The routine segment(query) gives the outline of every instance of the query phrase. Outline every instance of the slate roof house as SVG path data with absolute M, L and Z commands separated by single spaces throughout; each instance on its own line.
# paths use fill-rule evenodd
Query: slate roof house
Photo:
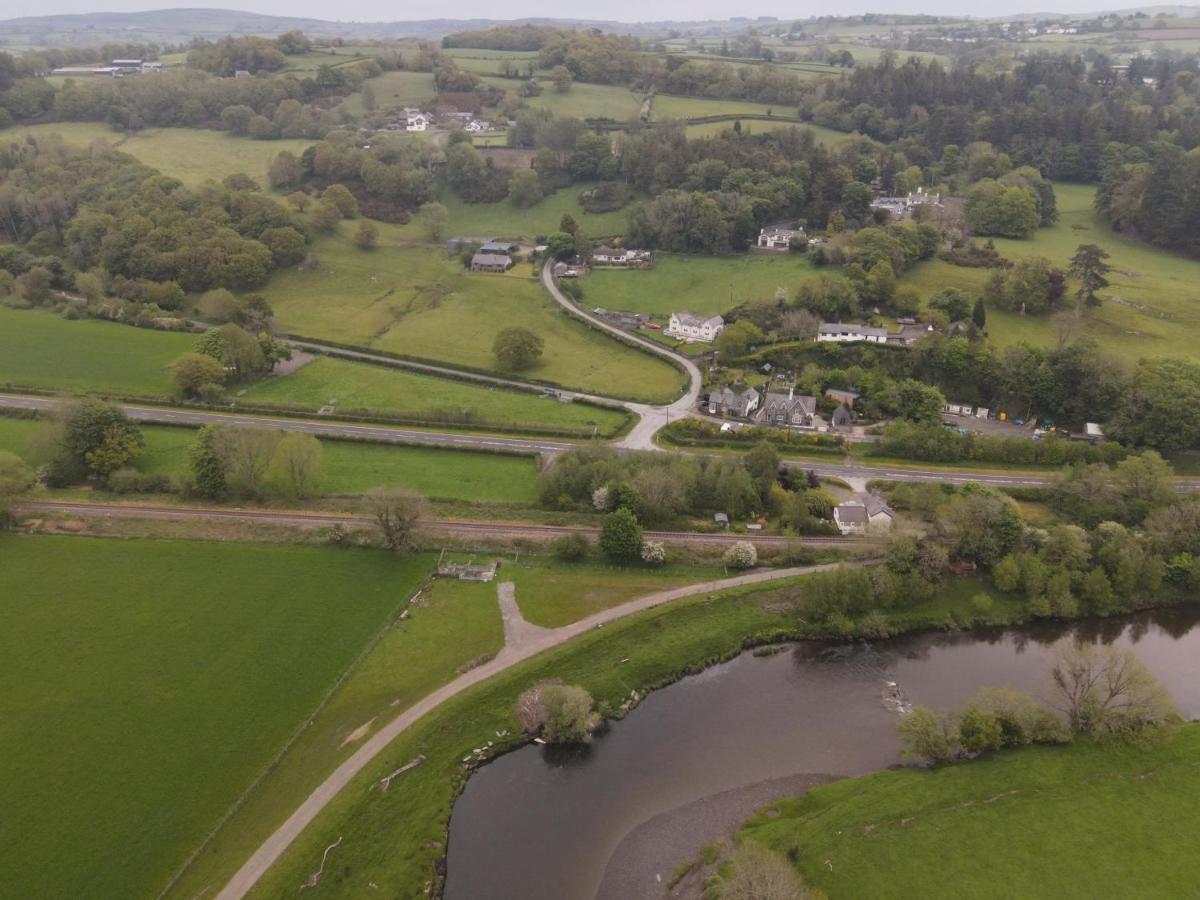
M 516 242 L 497 240 L 489 240 L 480 246 L 480 252 L 490 254 L 511 254 L 515 252 L 520 248 Z
M 760 230 L 757 245 L 760 249 L 783 251 L 789 250 L 792 238 L 803 240 L 806 232 L 800 227 L 794 228 L 784 225 L 768 225 Z
M 617 248 L 601 245 L 592 249 L 591 258 L 593 265 L 629 268 L 639 268 L 649 265 L 652 255 L 650 251 L 625 248 Z
M 849 431 L 853 425 L 853 414 L 850 408 L 846 404 L 841 404 L 836 409 L 832 415 L 830 422 L 830 430 L 835 431 Z
M 888 336 L 888 329 L 850 323 L 822 323 L 818 328 L 817 342 L 849 342 L 860 341 L 872 343 L 886 343 Z
M 705 317 L 686 310 L 671 314 L 665 333 L 670 336 L 690 341 L 713 342 L 724 328 L 724 319 L 720 316 Z
M 858 494 L 852 499 L 842 503 L 834 508 L 834 520 L 841 534 L 862 534 L 890 530 L 896 515 L 881 497 L 873 494 Z
M 712 391 L 709 396 L 708 409 L 710 414 L 715 415 L 748 418 L 753 411 L 757 409 L 760 397 L 756 390 L 748 387 L 740 392 L 729 386 L 725 386 L 720 389 Z
M 505 254 L 487 253 L 480 251 L 473 255 L 471 262 L 471 272 L 504 273 L 513 263 L 511 258 Z
M 792 389 L 787 394 L 779 393 L 766 393 L 759 419 L 762 423 L 779 427 L 812 427 L 816 410 L 816 398 L 808 395 L 795 395 Z

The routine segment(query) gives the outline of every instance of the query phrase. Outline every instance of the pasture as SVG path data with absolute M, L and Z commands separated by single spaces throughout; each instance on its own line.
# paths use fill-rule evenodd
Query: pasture
M 716 115 L 768 115 L 772 113 L 783 115 L 795 115 L 795 109 L 779 104 L 762 104 L 744 101 L 656 94 L 652 99 L 651 116 L 653 120 L 658 121 L 669 119 L 683 119 Z
M 1194 799 L 1200 789 L 1200 727 L 1192 723 L 1161 740 L 1145 744 L 1078 740 L 1070 747 L 1035 747 L 990 754 L 980 759 L 932 769 L 900 769 L 814 788 L 805 797 L 772 805 L 749 822 L 740 835 L 790 855 L 811 887 L 835 897 L 917 896 L 935 898 L 1186 896 L 1200 879 L 1200 860 L 1194 852 L 1194 835 L 1200 819 Z
M 386 110 L 394 107 L 419 106 L 432 100 L 435 95 L 432 73 L 424 72 L 390 71 L 364 82 L 365 85 L 370 85 L 375 95 L 377 109 Z M 366 113 L 361 90 L 345 96 L 338 107 L 353 116 L 360 116 Z
M 1099 292 L 1104 301 L 1099 308 L 1085 310 L 1082 322 L 1068 321 L 1063 323 L 1071 335 L 1092 337 L 1109 350 L 1129 360 L 1153 356 L 1177 356 L 1200 358 L 1196 337 L 1200 332 L 1200 262 L 1116 234 L 1093 210 L 1093 187 L 1060 183 L 1055 185 L 1060 218 L 1052 228 L 1040 229 L 1028 240 L 994 239 L 998 251 L 1009 259 L 1043 255 L 1065 271 L 1078 244 L 1096 243 L 1111 254 L 1110 287 Z M 1058 340 L 1059 322 L 1053 317 L 1025 317 L 988 308 L 988 330 L 993 342 L 1002 347 L 1022 340 L 1049 346 Z M 983 270 L 959 268 L 936 260 L 919 265 L 900 279 L 900 284 L 914 287 L 925 298 L 946 287 L 958 287 L 976 296 L 981 290 L 988 274 Z M 1073 296 L 1064 299 L 1066 306 L 1073 306 Z
M 608 118 L 623 122 L 637 118 L 642 104 L 643 95 L 624 86 L 583 83 L 574 83 L 566 93 L 558 93 L 549 82 L 543 79 L 543 92 L 538 96 L 525 98 L 531 108 L 548 110 L 556 116 L 571 116 L 579 118 Z M 515 96 L 522 80 L 484 75 L 483 80 L 490 85 L 500 88 Z
M 224 132 L 190 128 L 154 128 L 127 134 L 115 131 L 103 123 L 66 122 L 24 126 L 0 131 L 0 139 L 28 134 L 36 135 L 59 134 L 68 142 L 82 145 L 101 140 L 193 188 L 209 180 L 219 181 L 231 174 L 244 173 L 267 187 L 266 173 L 271 160 L 281 151 L 288 150 L 299 156 L 313 141 L 305 139 L 287 139 L 260 141 L 230 135 Z
M 0 671 L 7 686 L 0 707 L 0 749 L 6 762 L 0 777 L 0 804 L 5 810 L 5 839 L 0 849 L 0 872 L 7 894 L 31 897 L 122 897 L 155 895 L 245 789 L 251 785 L 373 636 L 402 605 L 431 568 L 429 558 L 400 559 L 386 552 L 277 545 L 128 540 L 0 534 L 6 590 L 0 609 Z
M 816 276 L 817 272 L 806 257 L 793 255 L 741 255 L 725 257 L 688 256 L 659 253 L 652 269 L 639 271 L 595 270 L 582 282 L 587 304 L 615 310 L 626 310 L 664 316 L 681 309 L 708 315 L 723 313 L 744 302 L 772 300 L 778 289 L 783 288 L 791 299 L 799 282 Z
M 391 245 L 386 236 L 372 252 L 358 249 L 349 238 L 353 223 L 343 223 L 337 235 L 320 238 L 314 249 L 320 262 L 317 270 L 279 272 L 262 292 L 273 305 L 281 329 L 295 334 L 369 347 L 439 362 L 489 370 L 497 366 L 491 349 L 496 335 L 505 327 L 520 325 L 537 332 L 546 343 L 542 358 L 521 376 L 624 398 L 658 402 L 677 395 L 685 376 L 668 363 L 608 339 L 561 311 L 543 292 L 539 284 L 528 276 L 468 274 L 457 258 L 429 248 Z
M 174 390 L 167 367 L 174 358 L 192 348 L 195 335 L 146 330 L 98 320 L 68 320 L 44 311 L 20 311 L 0 306 L 0 385 L 61 389 L 80 392 L 94 391 L 156 396 L 168 394 Z
M 428 498 L 485 503 L 531 504 L 537 499 L 536 466 L 533 458 L 431 447 L 376 444 L 352 441 L 322 440 L 320 493 L 324 495 L 357 495 L 379 486 L 402 486 Z M 183 482 L 190 475 L 189 452 L 196 439 L 197 430 L 186 427 L 143 425 L 145 445 L 136 467 L 145 473 L 165 475 Z M 0 417 L 0 450 L 7 450 L 36 465 L 45 461 L 37 433 L 45 427 L 41 421 Z
M 322 357 L 283 377 L 271 378 L 251 385 L 241 396 L 247 402 L 318 408 L 331 403 L 344 414 L 357 409 L 379 414 L 423 417 L 435 423 L 441 419 L 476 427 L 501 426 L 514 429 L 540 427 L 572 430 L 590 437 L 595 426 L 600 436 L 612 435 L 627 418 L 622 412 L 588 405 L 560 403 L 545 396 L 425 375 L 410 371 Z

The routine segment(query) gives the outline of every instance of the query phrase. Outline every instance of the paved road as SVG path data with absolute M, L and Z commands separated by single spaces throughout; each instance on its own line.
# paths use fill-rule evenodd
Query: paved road
M 266 416 L 126 404 L 119 405 L 133 419 L 144 422 L 198 426 L 213 424 L 269 426 L 283 430 L 309 433 L 319 436 L 346 438 L 360 438 L 402 444 L 426 444 L 470 449 L 501 450 L 525 453 L 555 453 L 578 445 L 570 442 L 532 438 L 510 438 L 502 436 L 402 428 L 382 425 L 356 424 L 338 421 Z M 0 394 L 0 406 L 25 409 L 50 410 L 60 405 L 60 399 L 51 397 Z
M 264 416 L 138 405 L 122 404 L 121 408 L 132 418 L 142 422 L 199 426 L 209 424 L 265 425 L 289 431 L 297 431 L 334 438 L 359 438 L 399 444 L 420 444 L 483 450 L 551 454 L 580 446 L 577 442 L 400 428 L 380 425 L 364 425 L 338 421 Z M 851 465 L 791 459 L 785 465 L 814 471 L 818 475 L 841 478 L 894 481 L 963 483 L 975 482 L 1000 486 L 1029 487 L 1047 486 L 1053 482 L 1053 475 L 1002 474 L 956 469 Z M 62 400 L 53 397 L 0 394 L 0 407 L 43 410 L 55 409 Z M 644 417 L 633 432 L 615 446 L 632 450 L 647 430 Z M 675 416 L 677 407 L 688 400 L 684 398 L 668 407 L 643 407 L 654 415 Z M 1175 482 L 1180 491 L 1200 491 L 1200 479 L 1186 477 Z M 703 456 L 703 450 L 675 452 L 693 452 Z M 650 440 L 656 428 L 649 428 Z
M 755 572 L 736 577 L 652 593 L 558 629 L 544 629 L 515 645 L 508 645 L 492 660 L 468 672 L 427 696 L 383 726 L 331 774 L 258 849 L 217 895 L 217 900 L 238 900 L 245 896 L 299 835 L 345 787 L 401 734 L 426 715 L 468 688 L 502 672 L 525 660 L 605 624 L 676 599 L 743 585 L 760 583 L 827 570 L 834 566 L 824 565 Z
M 115 504 L 63 501 L 27 501 L 16 505 L 13 511 L 28 514 L 68 514 L 76 516 L 137 519 L 259 522 L 297 527 L 322 527 L 338 524 L 370 528 L 374 523 L 372 517 L 347 514 L 233 508 L 136 504 Z M 599 528 L 585 526 L 560 526 L 519 523 L 428 519 L 421 523 L 428 531 L 460 537 L 547 540 L 570 534 L 582 534 L 592 539 L 598 538 Z M 747 540 L 761 547 L 787 546 L 798 542 L 814 546 L 845 547 L 861 546 L 870 540 L 859 537 L 815 536 L 796 538 L 773 535 L 679 532 L 646 530 L 644 537 L 673 545 L 720 546 Z
M 688 388 L 684 395 L 669 405 L 659 406 L 631 403 L 625 405 L 640 416 L 638 423 L 624 438 L 617 442 L 617 446 L 630 449 L 655 450 L 661 449 L 654 442 L 654 435 L 671 420 L 686 417 L 697 403 L 702 386 L 703 378 L 699 368 L 689 359 L 656 342 L 642 338 L 610 324 L 582 309 L 562 293 L 553 279 L 552 264 L 542 266 L 542 282 L 549 295 L 568 313 L 583 320 L 590 326 L 605 332 L 626 343 L 633 343 L 683 369 L 689 378 Z

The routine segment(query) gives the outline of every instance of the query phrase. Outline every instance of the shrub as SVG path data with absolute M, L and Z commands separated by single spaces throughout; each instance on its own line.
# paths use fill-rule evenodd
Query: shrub
M 526 734 L 540 734 L 549 743 L 590 743 L 592 732 L 600 725 L 601 718 L 593 709 L 593 698 L 583 687 L 563 685 L 557 678 L 538 683 L 525 691 L 517 698 L 516 716 Z
M 754 567 L 757 563 L 757 550 L 754 544 L 748 541 L 738 541 L 726 550 L 723 557 L 725 564 L 733 568 L 742 569 L 748 569 Z
M 651 565 L 662 565 L 665 561 L 666 553 L 664 544 L 660 541 L 646 540 L 643 544 L 641 552 L 642 561 Z
M 167 475 L 146 473 L 130 467 L 122 467 L 109 474 L 106 481 L 106 488 L 115 493 L 123 494 L 140 493 L 159 493 L 172 492 L 173 487 L 170 479 Z
M 552 544 L 552 552 L 557 559 L 567 562 L 577 562 L 586 558 L 589 551 L 589 543 L 584 535 L 579 533 L 573 533 L 558 538 Z
M 629 509 L 623 507 L 606 515 L 603 519 L 600 540 L 601 549 L 610 558 L 620 560 L 636 560 L 640 558 L 642 543 L 642 530 L 634 515 Z

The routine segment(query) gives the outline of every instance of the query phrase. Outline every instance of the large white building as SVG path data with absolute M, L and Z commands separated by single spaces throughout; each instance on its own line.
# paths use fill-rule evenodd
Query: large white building
M 724 328 L 724 319 L 720 316 L 705 317 L 686 311 L 680 311 L 672 314 L 665 332 L 666 335 L 690 341 L 713 342 Z
M 817 342 L 853 342 L 858 341 L 872 343 L 886 343 L 888 336 L 888 329 L 850 323 L 823 323 L 818 327 Z

